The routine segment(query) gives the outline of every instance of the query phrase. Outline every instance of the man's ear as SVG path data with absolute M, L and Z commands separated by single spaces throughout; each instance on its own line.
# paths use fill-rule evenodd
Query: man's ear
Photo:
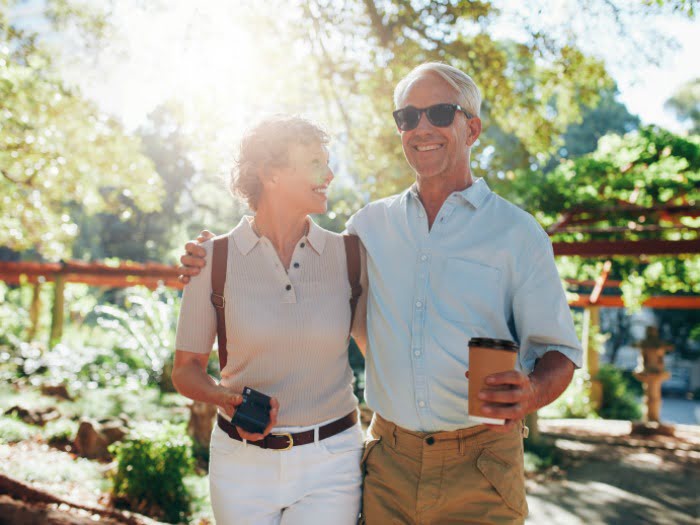
M 467 146 L 470 147 L 474 144 L 480 135 L 482 128 L 482 123 L 480 118 L 475 116 L 467 121 L 468 133 L 466 143 Z

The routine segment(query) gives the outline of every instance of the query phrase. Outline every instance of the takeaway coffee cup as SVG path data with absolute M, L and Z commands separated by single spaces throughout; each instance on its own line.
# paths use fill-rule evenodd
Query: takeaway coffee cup
M 485 384 L 485 378 L 490 375 L 515 369 L 519 346 L 513 341 L 487 338 L 472 338 L 469 342 L 468 414 L 470 419 L 481 423 L 498 424 L 504 424 L 506 420 L 489 417 L 482 413 L 482 402 L 478 397 L 479 392 Z

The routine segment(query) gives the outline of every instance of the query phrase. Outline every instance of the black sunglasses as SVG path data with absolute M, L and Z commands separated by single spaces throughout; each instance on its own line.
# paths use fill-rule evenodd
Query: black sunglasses
M 474 117 L 459 105 L 447 103 L 440 103 L 424 108 L 417 108 L 413 106 L 408 106 L 392 112 L 397 126 L 402 131 L 408 131 L 414 129 L 418 126 L 422 112 L 425 113 L 430 123 L 435 126 L 440 127 L 449 127 L 453 122 L 457 110 L 463 112 L 468 119 Z

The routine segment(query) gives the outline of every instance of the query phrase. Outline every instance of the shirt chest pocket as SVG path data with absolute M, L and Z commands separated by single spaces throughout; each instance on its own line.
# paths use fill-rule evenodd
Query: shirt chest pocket
M 503 302 L 501 284 L 501 271 L 497 268 L 462 258 L 448 258 L 437 276 L 438 287 L 434 289 L 434 301 L 441 317 L 475 328 L 479 334 L 485 329 L 499 325 L 503 318 Z

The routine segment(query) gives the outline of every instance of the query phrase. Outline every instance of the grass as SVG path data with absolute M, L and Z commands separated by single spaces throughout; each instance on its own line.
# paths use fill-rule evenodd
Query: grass
M 0 444 L 0 471 L 22 481 L 34 484 L 57 495 L 74 498 L 87 495 L 88 499 L 98 500 L 100 494 L 108 490 L 110 483 L 105 474 L 106 466 L 83 458 L 75 458 L 71 455 L 51 449 L 47 444 L 27 443 L 13 446 L 6 444 Z
M 0 443 L 5 444 L 12 443 L 16 443 L 27 440 L 31 438 L 38 433 L 39 428 L 33 425 L 29 425 L 18 419 L 12 416 L 0 416 Z

